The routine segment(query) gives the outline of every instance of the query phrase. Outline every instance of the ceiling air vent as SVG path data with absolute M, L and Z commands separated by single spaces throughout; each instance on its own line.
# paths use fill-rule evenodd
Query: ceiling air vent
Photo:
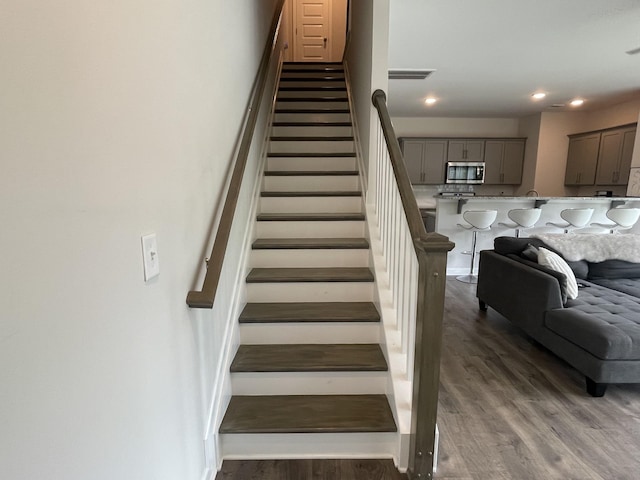
M 390 69 L 388 73 L 389 79 L 402 79 L 417 80 L 421 80 L 425 79 L 436 71 L 433 69 Z
M 555 103 L 550 106 L 550 108 L 561 108 L 566 106 L 566 104 L 559 103 Z

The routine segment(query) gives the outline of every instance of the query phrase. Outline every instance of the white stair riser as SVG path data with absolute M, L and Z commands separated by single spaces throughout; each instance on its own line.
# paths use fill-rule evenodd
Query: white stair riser
M 364 236 L 365 226 L 363 221 L 261 221 L 257 223 L 257 238 L 349 238 L 358 238 Z
M 362 210 L 362 201 L 361 197 L 264 197 L 260 199 L 260 213 L 360 213 Z
M 318 344 L 329 343 L 378 343 L 380 338 L 380 325 L 375 322 L 320 322 L 316 323 L 281 323 L 259 324 L 240 324 L 240 331 L 241 343 L 258 345 L 271 344 L 307 344 L 314 343 Z
M 352 136 L 353 134 L 352 126 L 313 125 L 303 125 L 301 126 L 273 126 L 271 134 L 274 136 Z
M 347 267 L 365 267 L 369 266 L 369 251 L 365 249 L 280 249 L 276 250 L 272 249 L 260 249 L 258 250 L 252 250 L 250 260 L 251 267 L 256 268 L 268 268 L 272 267 L 293 268 L 303 268 L 307 267 L 312 268 Z
M 247 302 L 364 302 L 373 300 L 373 283 L 369 282 L 303 282 L 299 283 L 247 283 Z
M 328 109 L 344 109 L 348 108 L 348 102 L 339 100 L 333 101 L 308 101 L 303 100 L 299 101 L 276 101 L 276 109 L 315 109 L 319 108 Z
M 279 459 L 286 458 L 290 459 L 303 458 L 392 458 L 391 452 L 397 451 L 398 439 L 398 433 L 341 433 L 331 434 L 327 433 L 313 434 L 224 434 L 220 436 L 221 448 L 221 453 L 224 459 Z
M 263 191 L 360 191 L 359 176 L 355 175 L 328 175 L 306 176 L 264 176 Z
M 294 91 L 287 90 L 283 91 L 281 89 L 278 93 L 278 99 L 287 98 L 326 98 L 324 97 L 333 98 L 337 98 L 341 99 L 343 98 L 347 99 L 347 92 L 340 90 L 337 91 L 333 90 L 326 91 L 322 90 L 316 90 Z
M 330 171 L 334 170 L 339 171 L 351 171 L 356 169 L 356 157 L 267 157 L 267 171 L 286 171 L 293 170 L 310 171 L 323 170 Z
M 294 140 L 278 141 L 271 140 L 269 146 L 269 152 L 274 153 L 350 153 L 354 152 L 354 143 L 352 140 L 346 141 L 319 140 L 313 141 L 298 141 Z
M 274 122 L 346 122 L 351 121 L 350 113 L 335 113 L 329 111 L 320 113 L 316 112 L 312 113 L 303 112 L 295 113 L 275 113 L 274 118 Z
M 355 371 L 351 372 L 264 372 L 232 373 L 231 378 L 231 384 L 234 395 L 320 395 L 343 394 L 384 394 L 387 382 L 387 372 L 366 372 Z

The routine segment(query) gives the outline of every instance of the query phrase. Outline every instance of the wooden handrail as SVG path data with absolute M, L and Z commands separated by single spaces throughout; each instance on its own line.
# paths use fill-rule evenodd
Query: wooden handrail
M 283 7 L 285 0 L 280 0 L 276 7 L 267 42 L 264 49 L 255 82 L 252 91 L 248 117 L 245 125 L 230 181 L 218 228 L 212 249 L 202 289 L 190 291 L 187 296 L 187 304 L 192 308 L 212 308 L 218 285 L 237 203 L 244 173 L 257 121 L 260 106 L 264 93 L 267 80 L 269 62 L 276 44 Z
M 408 224 L 409 228 L 416 250 L 431 251 L 450 251 L 454 245 L 447 237 L 436 233 L 427 233 L 416 201 L 403 157 L 386 104 L 386 93 L 379 89 L 372 94 L 372 102 L 377 110 L 382 129 L 389 154 L 391 163 Z
M 427 233 L 421 217 L 398 141 L 386 105 L 386 94 L 381 90 L 376 90 L 372 96 L 372 102 L 377 110 L 399 193 L 418 261 L 417 293 L 412 397 L 408 476 L 412 479 L 431 479 L 435 458 L 434 448 L 438 401 L 440 362 L 442 343 L 442 326 L 446 273 L 446 254 L 455 246 L 447 237 L 436 233 Z

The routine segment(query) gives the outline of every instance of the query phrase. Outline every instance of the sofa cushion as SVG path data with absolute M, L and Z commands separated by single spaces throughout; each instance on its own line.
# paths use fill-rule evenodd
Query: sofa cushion
M 523 251 L 530 245 L 536 248 L 543 247 L 563 257 L 558 251 L 548 246 L 541 239 L 530 237 L 520 237 L 520 238 L 505 236 L 501 236 L 494 239 L 494 250 L 498 253 L 505 255 L 513 254 L 518 255 L 522 255 Z M 583 260 L 572 262 L 567 262 L 573 271 L 576 278 L 583 279 L 587 279 L 589 267 L 588 263 Z
M 631 295 L 640 299 L 640 278 L 628 278 L 630 279 L 623 278 L 619 279 L 615 278 L 611 279 L 599 278 L 601 279 L 592 279 L 591 282 L 602 286 L 611 289 Z
M 544 242 L 541 239 L 524 237 L 519 238 L 506 236 L 499 236 L 494 239 L 494 250 L 498 253 L 505 255 L 512 254 L 520 255 L 525 248 L 529 245 L 539 248 L 540 246 L 544 246 Z
M 640 263 L 634 263 L 621 260 L 612 259 L 601 262 L 589 264 L 589 268 L 588 279 L 605 278 L 609 279 L 632 278 L 640 278 Z
M 585 283 L 586 287 L 580 289 L 580 294 L 577 299 L 568 301 L 564 308 L 547 311 L 545 318 L 545 325 L 552 331 L 601 359 L 606 360 L 640 360 L 640 298 L 635 298 L 620 292 L 614 291 L 595 284 Z

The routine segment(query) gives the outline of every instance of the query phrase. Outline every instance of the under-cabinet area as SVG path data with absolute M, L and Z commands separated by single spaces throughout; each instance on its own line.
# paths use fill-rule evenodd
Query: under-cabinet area
M 432 185 L 439 185 L 445 183 L 446 166 L 448 162 L 485 162 L 484 183 L 488 185 L 518 185 L 522 183 L 522 174 L 526 142 L 526 138 L 440 138 L 418 137 L 405 137 L 399 139 L 410 179 L 413 184 Z
M 565 176 L 565 185 L 570 186 L 597 185 L 608 186 L 628 185 L 637 125 L 635 123 L 608 129 L 569 135 L 569 146 Z

